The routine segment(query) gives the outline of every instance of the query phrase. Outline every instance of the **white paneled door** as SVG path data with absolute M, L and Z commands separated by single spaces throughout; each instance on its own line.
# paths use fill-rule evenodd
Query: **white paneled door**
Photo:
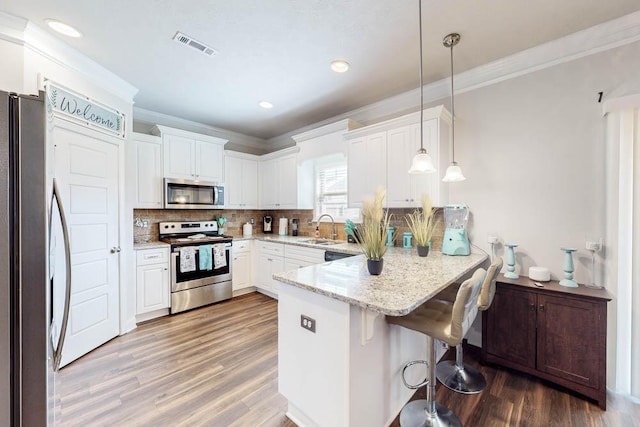
M 61 199 L 67 215 L 70 239 L 72 280 L 71 289 L 70 315 L 62 357 L 62 367 L 118 335 L 119 331 L 119 249 L 118 212 L 119 140 L 103 134 L 57 119 L 49 134 L 55 147 L 55 175 L 59 186 Z

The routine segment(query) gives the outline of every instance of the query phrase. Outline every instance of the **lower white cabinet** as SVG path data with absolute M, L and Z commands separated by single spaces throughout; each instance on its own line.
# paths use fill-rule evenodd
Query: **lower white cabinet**
M 257 273 L 256 287 L 260 290 L 263 290 L 275 295 L 278 293 L 278 282 L 272 278 L 273 274 L 281 272 L 285 270 L 284 253 L 284 244 L 259 241 L 258 246 Z
M 233 253 L 232 276 L 232 287 L 234 295 L 246 293 L 242 290 L 253 287 L 252 274 L 252 255 L 251 240 L 244 240 L 242 241 L 234 241 L 232 249 Z
M 304 247 L 293 245 L 285 245 L 285 271 L 296 269 L 324 262 L 324 250 Z
M 168 313 L 168 309 L 170 305 L 169 250 L 168 246 L 167 248 L 157 248 L 140 250 L 136 251 L 136 315 L 138 321 L 148 320 Z

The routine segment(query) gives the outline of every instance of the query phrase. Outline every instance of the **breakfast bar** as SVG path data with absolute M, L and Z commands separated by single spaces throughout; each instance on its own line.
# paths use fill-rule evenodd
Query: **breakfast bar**
M 414 392 L 404 387 L 400 376 L 402 367 L 408 360 L 425 359 L 424 335 L 387 323 L 384 316 L 402 316 L 408 314 L 451 284 L 468 276 L 488 259 L 486 254 L 473 253 L 468 256 L 447 256 L 433 250 L 428 257 L 419 257 L 414 249 L 390 248 L 385 255 L 382 275 L 376 276 L 368 274 L 365 256 L 355 256 L 273 275 L 280 283 L 278 309 L 279 392 L 289 400 L 287 416 L 300 426 L 381 426 L 389 424 Z M 424 371 L 409 373 L 408 379 L 417 382 L 424 378 Z

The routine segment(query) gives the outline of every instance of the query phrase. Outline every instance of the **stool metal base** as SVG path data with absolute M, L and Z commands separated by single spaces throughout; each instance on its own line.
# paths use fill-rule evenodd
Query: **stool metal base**
M 461 367 L 457 365 L 455 361 L 451 360 L 440 361 L 436 366 L 436 376 L 439 381 L 448 388 L 454 391 L 464 394 L 476 394 L 482 392 L 485 388 L 487 383 L 483 375 L 476 369 L 466 364 Z
M 415 400 L 405 405 L 400 414 L 400 423 L 401 427 L 440 427 L 444 426 L 461 427 L 461 423 L 454 413 L 448 408 L 441 405 L 436 402 L 436 413 L 432 415 L 427 412 L 428 401 L 424 400 Z

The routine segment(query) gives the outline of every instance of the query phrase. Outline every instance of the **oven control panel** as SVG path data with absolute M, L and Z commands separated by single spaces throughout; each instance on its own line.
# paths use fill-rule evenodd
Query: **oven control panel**
M 186 222 L 159 222 L 159 231 L 160 235 L 171 234 L 171 235 L 180 234 L 193 234 L 207 232 L 217 232 L 218 228 L 216 221 L 212 220 L 208 221 Z

